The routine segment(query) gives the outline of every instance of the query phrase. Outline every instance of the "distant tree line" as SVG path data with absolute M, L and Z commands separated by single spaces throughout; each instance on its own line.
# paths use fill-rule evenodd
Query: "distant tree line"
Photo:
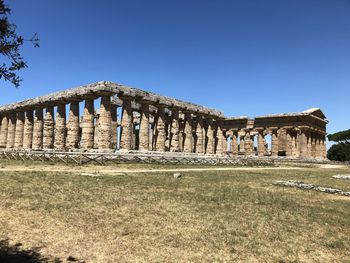
M 328 140 L 336 142 L 336 144 L 332 145 L 328 151 L 327 154 L 327 158 L 331 160 L 342 161 L 350 161 L 350 129 L 347 130 L 343 131 L 342 131 L 332 134 L 327 135 Z

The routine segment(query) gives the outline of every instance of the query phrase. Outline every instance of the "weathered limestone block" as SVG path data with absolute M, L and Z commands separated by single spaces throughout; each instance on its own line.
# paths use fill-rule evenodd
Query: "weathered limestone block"
M 14 147 L 15 139 L 16 120 L 16 113 L 11 112 L 9 115 L 8 128 L 7 141 L 6 148 L 12 148 Z
M 263 157 L 265 154 L 265 146 L 264 131 L 263 129 L 259 129 L 258 132 L 258 156 Z
M 46 109 L 46 111 L 44 121 L 43 141 L 43 148 L 46 149 L 50 149 L 54 147 L 54 107 L 50 106 L 49 105 Z
M 16 127 L 15 138 L 15 148 L 22 148 L 23 146 L 24 129 L 25 113 L 22 111 L 17 113 Z
M 149 132 L 150 128 L 149 127 L 149 104 L 145 103 L 146 104 L 142 104 L 141 113 L 140 125 L 139 134 L 139 150 L 142 151 L 148 151 L 149 149 L 149 141 L 150 137 L 149 136 Z
M 54 148 L 60 150 L 64 150 L 66 147 L 66 105 L 64 104 L 58 104 L 57 108 L 56 119 L 55 127 L 54 144 Z
M 117 107 L 115 104 L 111 104 L 111 148 L 115 150 L 117 149 L 118 133 L 118 129 L 117 112 Z
M 206 139 L 207 143 L 206 148 L 206 154 L 214 154 L 214 138 L 213 123 L 212 119 L 208 118 L 209 119 L 206 119 L 208 125 L 206 135 Z
M 278 135 L 278 129 L 272 129 L 271 140 L 271 155 L 275 157 L 279 156 L 278 155 L 278 151 L 279 147 L 278 142 L 279 144 Z
M 200 154 L 204 154 L 205 152 L 205 148 L 204 131 L 203 119 L 202 115 L 197 115 L 196 136 L 196 145 L 195 152 Z
M 179 112 L 177 109 L 173 109 L 172 112 L 172 122 L 171 126 L 170 145 L 170 151 L 173 152 L 180 152 L 180 147 L 179 134 L 180 130 L 179 117 Z
M 70 103 L 70 107 L 69 118 L 67 125 L 67 142 L 66 147 L 69 149 L 77 149 L 79 146 L 80 133 L 79 118 L 79 101 L 75 101 Z
M 164 152 L 166 149 L 166 144 L 165 146 L 166 141 L 165 118 L 165 108 L 162 106 L 158 106 L 157 118 L 156 133 L 156 137 L 155 150 L 157 151 Z
M 8 115 L 4 115 L 3 117 L 2 115 L 1 123 L 0 140 L 0 146 L 1 148 L 5 148 L 7 144 L 8 127 Z
M 27 110 L 26 113 L 24 127 L 23 147 L 25 149 L 30 149 L 32 148 L 33 132 L 33 126 L 34 122 L 33 115 L 33 110 Z
M 110 149 L 111 147 L 111 140 L 110 142 L 111 136 L 111 97 L 109 96 L 102 96 L 101 98 L 100 115 L 99 120 L 98 141 L 98 145 L 99 149 Z
M 83 114 L 83 118 L 81 126 L 82 127 L 81 148 L 84 149 L 92 149 L 94 146 L 94 100 L 92 99 L 85 99 L 85 105 Z
M 133 124 L 133 119 L 131 104 L 131 98 L 127 97 L 123 97 L 122 119 L 121 122 L 121 133 L 120 146 L 120 150 L 125 150 L 127 151 L 132 149 L 131 140 L 132 142 Z
M 190 153 L 193 151 L 193 146 L 192 127 L 192 122 L 191 113 L 185 113 L 185 124 L 183 136 L 183 152 Z
M 33 133 L 33 139 L 32 148 L 35 149 L 42 149 L 43 147 L 43 109 L 41 108 L 35 108 L 34 122 Z

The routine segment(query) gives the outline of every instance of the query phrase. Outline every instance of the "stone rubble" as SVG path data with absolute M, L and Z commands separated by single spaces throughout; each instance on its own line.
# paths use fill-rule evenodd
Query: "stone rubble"
M 350 174 L 344 174 L 342 175 L 334 175 L 331 177 L 337 179 L 350 180 Z
M 311 190 L 328 193 L 335 194 L 343 195 L 346 196 L 350 196 L 350 192 L 347 192 L 340 189 L 329 187 L 317 186 L 319 185 L 304 183 L 303 181 L 293 180 L 277 180 L 272 183 L 273 185 L 280 186 L 296 188 L 307 190 Z

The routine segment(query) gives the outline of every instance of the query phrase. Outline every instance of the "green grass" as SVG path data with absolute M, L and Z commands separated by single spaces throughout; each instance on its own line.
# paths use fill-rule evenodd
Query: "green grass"
M 115 175 L 111 174 L 98 177 L 90 177 L 68 172 L 0 172 L 0 240 L 9 238 L 10 242 L 20 242 L 27 248 L 40 247 L 43 254 L 64 259 L 71 255 L 87 262 L 230 262 L 350 262 L 350 198 L 323 193 L 271 186 L 271 181 L 278 179 L 296 179 L 325 186 L 330 186 L 350 191 L 350 181 L 332 179 L 331 175 L 339 173 L 350 173 L 350 169 L 333 169 L 306 168 L 295 170 L 250 170 L 183 172 L 184 176 L 179 180 L 175 180 L 169 172 Z

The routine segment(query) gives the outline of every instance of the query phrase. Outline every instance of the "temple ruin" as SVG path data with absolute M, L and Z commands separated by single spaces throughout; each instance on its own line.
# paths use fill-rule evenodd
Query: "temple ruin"
M 76 152 L 153 152 L 162 153 L 167 152 L 219 156 L 226 155 L 230 157 L 243 156 L 272 157 L 326 159 L 326 147 L 325 140 L 327 119 L 319 108 L 314 108 L 302 112 L 260 116 L 253 119 L 246 117 L 225 117 L 223 112 L 213 109 L 110 82 L 99 82 L 7 105 L 0 107 L 0 149 L 8 151 L 53 151 Z

